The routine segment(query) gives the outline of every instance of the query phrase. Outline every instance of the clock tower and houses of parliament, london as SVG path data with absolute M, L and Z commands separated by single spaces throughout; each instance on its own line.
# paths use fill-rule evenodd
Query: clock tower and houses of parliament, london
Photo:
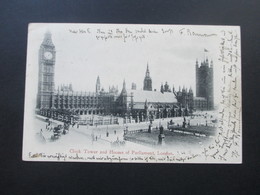
M 36 113 L 43 116 L 66 122 L 73 122 L 75 116 L 84 115 L 99 115 L 120 116 L 126 118 L 133 119 L 137 122 L 158 118 L 162 118 L 182 116 L 186 116 L 192 113 L 194 109 L 201 110 L 211 110 L 214 108 L 213 81 L 213 62 L 209 65 L 208 60 L 202 62 L 200 68 L 197 61 L 196 63 L 196 97 L 193 96 L 193 92 L 191 88 L 188 90 L 184 87 L 177 92 L 173 87 L 171 91 L 167 81 L 160 91 L 152 88 L 152 79 L 150 75 L 149 65 L 147 64 L 142 90 L 136 90 L 136 84 L 130 89 L 126 89 L 126 83 L 124 80 L 122 90 L 119 94 L 118 87 L 110 86 L 108 91 L 105 91 L 101 84 L 100 77 L 97 76 L 95 92 L 78 92 L 73 90 L 72 84 L 62 85 L 55 88 L 54 78 L 55 74 L 56 51 L 55 46 L 52 41 L 52 37 L 50 32 L 46 32 L 43 41 L 40 46 L 39 53 L 38 88 L 36 107 Z

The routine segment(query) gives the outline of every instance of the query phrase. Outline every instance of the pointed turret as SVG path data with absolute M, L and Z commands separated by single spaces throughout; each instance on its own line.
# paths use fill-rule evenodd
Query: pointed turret
M 145 104 L 144 107 L 146 111 L 148 107 L 147 99 L 145 100 Z
M 121 93 L 124 95 L 126 95 L 127 94 L 126 87 L 125 79 L 124 78 L 122 91 Z
M 169 86 L 166 80 L 164 87 L 164 91 L 167 92 L 169 92 Z
M 70 82 L 69 86 L 69 90 L 72 91 L 73 91 L 72 84 Z
M 164 88 L 162 82 L 161 85 L 161 90 L 160 88 L 161 93 L 164 93 Z
M 182 91 L 183 93 L 187 92 L 185 90 L 185 86 L 183 86 Z
M 146 76 L 149 77 L 150 77 L 149 66 L 147 61 L 147 63 Z
M 210 67 L 209 61 L 207 56 L 206 59 L 205 65 L 208 67 Z
M 42 45 L 47 46 L 53 48 L 55 47 L 52 41 L 52 33 L 51 35 L 50 31 L 47 31 L 45 34 L 44 39 L 42 43 Z
M 99 75 L 97 78 L 96 85 L 96 93 L 99 93 L 101 88 Z
M 199 64 L 198 63 L 198 59 L 196 59 L 196 68 L 198 68 Z
M 213 60 L 211 60 L 210 64 L 210 68 L 213 68 Z
M 190 85 L 189 92 L 191 94 L 193 94 L 193 91 Z

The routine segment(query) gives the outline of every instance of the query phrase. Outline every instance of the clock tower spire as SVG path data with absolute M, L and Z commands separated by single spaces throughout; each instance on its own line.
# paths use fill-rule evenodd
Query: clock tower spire
M 38 82 L 38 86 L 37 103 L 36 107 L 39 109 L 44 109 L 44 108 L 48 109 L 53 107 L 52 102 L 53 94 L 55 90 L 54 77 L 54 72 L 55 62 L 56 52 L 55 47 L 52 41 L 52 37 L 51 32 L 47 31 L 44 36 L 44 38 L 39 50 L 39 61 Z

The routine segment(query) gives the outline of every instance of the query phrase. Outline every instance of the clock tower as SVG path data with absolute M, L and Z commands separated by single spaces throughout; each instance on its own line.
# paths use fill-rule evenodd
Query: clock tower
M 52 102 L 53 94 L 55 90 L 54 78 L 54 74 L 55 60 L 56 54 L 55 47 L 52 41 L 51 34 L 50 32 L 46 32 L 42 43 L 40 46 L 39 53 L 39 63 L 38 82 L 38 86 L 37 103 L 36 107 L 39 109 L 49 109 L 53 107 L 54 106 Z

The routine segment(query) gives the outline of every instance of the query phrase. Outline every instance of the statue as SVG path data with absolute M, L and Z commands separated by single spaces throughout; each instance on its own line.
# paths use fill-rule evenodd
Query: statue
M 152 126 L 151 122 L 148 127 L 148 133 L 151 133 Z
M 159 129 L 160 131 L 160 133 L 158 137 L 158 145 L 165 145 L 165 140 L 164 142 L 165 135 L 162 133 L 164 133 L 164 129 L 162 125 L 161 125 Z

